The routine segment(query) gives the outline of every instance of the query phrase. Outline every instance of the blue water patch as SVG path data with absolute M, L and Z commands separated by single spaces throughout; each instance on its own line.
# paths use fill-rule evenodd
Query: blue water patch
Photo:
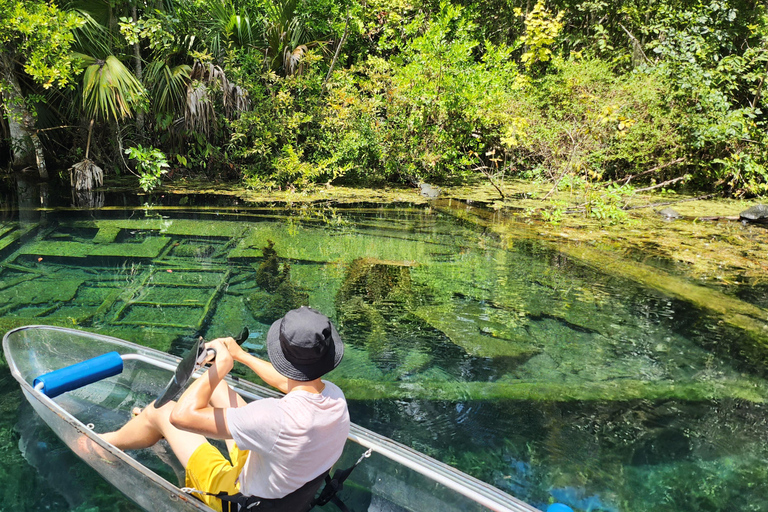
M 617 507 L 604 503 L 598 495 L 591 495 L 587 496 L 584 489 L 572 487 L 564 487 L 550 490 L 550 494 L 556 501 L 567 505 L 578 511 L 589 512 L 620 512 Z

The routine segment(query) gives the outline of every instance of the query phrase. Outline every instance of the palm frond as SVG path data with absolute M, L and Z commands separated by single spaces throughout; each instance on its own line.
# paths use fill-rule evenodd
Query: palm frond
M 285 66 L 286 75 L 291 76 L 289 75 L 301 74 L 302 70 L 301 61 L 308 49 L 306 45 L 300 45 L 291 51 L 290 47 L 286 46 L 284 51 L 283 62 L 284 68 Z
M 184 119 L 186 129 L 204 134 L 207 137 L 210 131 L 211 122 L 215 115 L 213 105 L 208 94 L 208 88 L 203 82 L 195 81 L 188 86 L 186 99 Z
M 252 45 L 255 40 L 255 36 L 253 26 L 250 17 L 246 14 L 232 14 L 227 27 L 227 31 L 239 46 L 245 46 Z
M 265 54 L 266 65 L 273 71 L 277 72 L 281 71 L 286 75 L 300 73 L 302 69 L 300 62 L 310 46 L 322 44 L 316 41 L 310 42 L 308 34 L 301 20 L 295 13 L 298 0 L 274 0 L 267 3 L 267 17 L 263 33 L 266 45 Z
M 182 112 L 186 101 L 186 91 L 193 68 L 185 64 L 170 66 L 164 61 L 158 60 L 150 63 L 146 68 L 144 79 L 150 90 L 150 97 L 155 109 L 161 112 Z
M 85 20 L 85 24 L 72 31 L 76 43 L 75 47 L 81 51 L 93 55 L 105 56 L 110 54 L 111 50 L 113 36 L 107 27 L 101 24 L 87 11 L 80 9 L 76 9 L 76 12 Z
M 210 123 L 214 116 L 213 105 L 210 98 L 212 87 L 221 90 L 225 116 L 231 119 L 239 115 L 239 113 L 248 109 L 250 105 L 246 90 L 230 82 L 222 68 L 211 63 L 202 63 L 198 61 L 194 65 L 189 76 L 190 80 L 187 87 L 185 110 L 185 128 L 205 134 L 210 132 Z
M 92 119 L 110 119 L 118 120 L 128 117 L 132 117 L 134 109 L 140 106 L 145 97 L 145 91 L 142 85 L 117 57 L 110 55 L 105 60 L 95 59 L 93 57 L 83 56 L 84 63 L 93 62 L 87 66 L 83 75 L 83 105 L 85 113 Z
M 86 159 L 73 165 L 70 169 L 70 179 L 72 187 L 78 191 L 91 191 L 97 186 L 103 186 L 103 170 L 92 161 L 86 158 Z

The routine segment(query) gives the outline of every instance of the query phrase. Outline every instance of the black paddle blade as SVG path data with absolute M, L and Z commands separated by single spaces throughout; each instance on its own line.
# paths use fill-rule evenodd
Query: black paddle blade
M 205 349 L 202 339 L 198 339 L 190 351 L 183 357 L 170 381 L 163 392 L 155 402 L 155 407 L 159 408 L 177 397 L 189 380 L 196 367 L 196 363 Z
M 155 407 L 160 408 L 171 400 L 175 400 L 184 388 L 199 364 L 203 362 L 203 354 L 206 350 L 202 338 L 198 338 L 191 350 L 183 357 L 176 370 L 174 375 L 163 392 L 155 402 Z M 250 333 L 248 328 L 244 327 L 240 334 L 235 339 L 239 346 L 248 338 Z
M 244 343 L 243 342 L 247 340 L 250 334 L 248 327 L 244 327 L 240 334 L 236 337 L 234 338 L 238 345 L 242 345 Z

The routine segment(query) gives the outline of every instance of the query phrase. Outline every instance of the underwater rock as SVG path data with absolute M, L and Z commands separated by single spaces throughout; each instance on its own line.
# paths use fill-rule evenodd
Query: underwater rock
M 656 212 L 666 220 L 675 220 L 681 218 L 681 215 L 675 210 L 671 208 L 665 208 Z
M 420 195 L 426 198 L 433 199 L 437 198 L 440 193 L 440 188 L 427 183 L 422 182 L 418 184 L 420 191 Z
M 768 205 L 758 204 L 747 209 L 741 212 L 739 216 L 744 221 L 755 222 L 768 223 Z

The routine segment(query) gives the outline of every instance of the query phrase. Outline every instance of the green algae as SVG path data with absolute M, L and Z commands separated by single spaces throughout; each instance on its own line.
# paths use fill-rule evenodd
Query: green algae
M 732 382 L 658 382 L 626 379 L 606 382 L 553 382 L 549 381 L 517 382 L 459 382 L 446 380 L 395 382 L 384 380 L 380 381 L 359 378 L 355 379 L 332 376 L 330 378 L 343 389 L 347 398 L 352 400 L 417 399 L 456 401 L 484 401 L 517 400 L 552 402 L 593 401 L 661 400 L 706 401 L 725 399 L 737 399 L 757 403 L 765 403 L 768 390 L 765 383 L 756 381 Z
M 427 324 L 444 333 L 452 342 L 461 347 L 469 354 L 481 357 L 505 357 L 527 359 L 539 353 L 542 348 L 533 346 L 530 342 L 530 338 L 521 334 L 517 335 L 504 333 L 492 329 L 479 330 L 477 324 L 468 320 L 478 318 L 467 312 L 467 308 L 447 307 L 425 307 L 413 309 L 413 313 Z M 507 325 L 499 324 L 505 331 L 509 331 Z M 458 316 L 462 321 L 455 321 Z
M 238 331 L 242 324 L 257 322 L 267 325 L 293 307 L 308 303 L 335 318 L 351 348 L 361 348 L 356 364 L 365 373 L 347 375 L 353 382 L 377 367 L 379 378 L 398 387 L 401 379 L 410 384 L 456 379 L 456 370 L 437 368 L 441 351 L 488 362 L 509 375 L 490 396 L 521 397 L 526 384 L 538 386 L 542 378 L 574 389 L 573 396 L 586 400 L 607 400 L 648 389 L 652 396 L 704 396 L 706 391 L 659 391 L 643 384 L 600 396 L 593 385 L 634 380 L 639 373 L 657 381 L 691 379 L 669 348 L 677 341 L 638 340 L 632 331 L 648 327 L 625 320 L 632 315 L 590 279 L 572 276 L 570 266 L 560 271 L 547 260 L 530 256 L 524 237 L 496 239 L 421 215 L 409 217 L 394 228 L 379 218 L 331 229 L 324 219 L 296 222 L 275 213 L 282 223 L 214 221 L 200 223 L 171 219 L 76 221 L 68 231 L 88 229 L 104 242 L 87 246 L 139 247 L 155 239 L 163 240 L 163 249 L 149 266 L 118 269 L 123 278 L 97 278 L 98 272 L 81 276 L 48 308 L 36 305 L 46 297 L 19 296 L 22 309 L 6 310 L 30 319 L 73 325 L 98 325 L 167 349 L 178 334 L 204 330 L 208 324 L 220 335 Z M 44 278 L 31 272 L 56 272 L 57 264 L 18 258 L 6 271 Z M 686 346 L 685 353 L 695 365 L 704 364 L 707 354 Z M 742 380 L 731 372 L 724 373 L 737 390 L 724 396 L 739 396 Z M 66 238 L 54 243 L 49 230 L 32 247 L 44 240 L 52 244 L 76 244 Z M 229 260 L 229 267 L 207 260 L 214 252 Z M 548 400 L 549 393 L 530 393 L 530 399 Z M 631 352 L 621 345 L 628 338 L 636 345 Z M 243 247 L 254 249 L 244 262 Z M 643 281 L 643 275 L 629 275 L 624 278 Z M 366 246 L 349 248 L 362 239 Z M 271 245 L 269 235 L 281 235 Z M 17 278 L 0 274 L 0 281 Z M 262 239 L 265 245 L 251 247 Z M 10 282 L 10 290 L 21 282 Z M 753 311 L 742 314 L 753 319 Z M 516 245 L 525 250 L 509 250 Z
M 204 316 L 205 311 L 203 307 L 169 305 L 165 304 L 160 307 L 156 305 L 132 304 L 122 310 L 119 317 L 116 318 L 113 323 L 120 325 L 128 325 L 162 327 L 173 328 L 190 329 L 197 330 Z
M 85 258 L 90 257 L 120 257 L 149 259 L 158 257 L 171 239 L 164 237 L 154 237 L 145 239 L 139 243 L 122 243 L 100 244 L 66 241 L 52 241 L 44 240 L 25 245 L 19 250 L 19 254 L 41 257 Z
M 768 354 L 768 311 L 743 301 L 731 295 L 727 295 L 714 288 L 700 285 L 684 277 L 678 277 L 658 268 L 635 261 L 630 262 L 612 247 L 574 242 L 562 238 L 556 242 L 550 241 L 552 248 L 585 266 L 657 291 L 690 304 L 699 310 L 715 317 L 724 324 L 743 332 L 733 340 L 734 345 L 742 347 L 740 351 L 758 366 L 765 366 Z M 514 220 L 495 218 L 481 211 L 470 211 L 447 202 L 440 209 L 465 221 L 482 226 L 500 235 L 502 244 L 511 247 L 530 236 L 530 232 Z M 579 318 L 589 318 L 593 326 L 595 321 L 592 317 L 579 314 Z
M 162 286 L 153 283 L 153 286 L 143 288 L 138 295 L 131 299 L 131 304 L 154 305 L 178 305 L 203 306 L 206 302 L 206 297 L 211 293 L 204 293 L 209 289 L 203 288 L 200 289 L 198 294 L 184 287 Z
M 323 263 L 337 261 L 348 261 L 366 257 L 407 262 L 431 259 L 436 255 L 450 255 L 454 249 L 446 243 L 425 244 L 417 240 L 404 239 L 343 229 L 337 230 L 314 229 L 300 225 L 270 224 L 256 225 L 229 254 L 229 259 L 258 258 L 263 256 L 261 249 L 271 240 L 275 240 L 276 248 L 283 258 L 302 261 Z M 329 243 L 330 236 L 334 243 Z
M 210 243 L 187 241 L 189 242 L 182 243 L 172 249 L 172 255 L 179 258 L 187 258 L 204 259 L 211 258 L 217 251 L 217 246 Z
M 306 292 L 295 285 L 291 278 L 291 265 L 287 262 L 279 260 L 277 252 L 274 248 L 274 244 L 270 239 L 262 250 L 265 259 L 257 266 L 254 278 L 255 283 L 260 289 L 248 295 L 245 300 L 255 319 L 265 324 L 270 324 L 283 316 L 285 312 L 307 304 L 308 296 Z
M 177 235 L 187 237 L 194 237 L 229 238 L 242 236 L 243 232 L 247 228 L 240 222 L 218 220 L 214 222 L 209 222 L 187 219 L 153 218 L 143 219 L 104 219 L 84 221 L 75 221 L 71 224 L 74 228 L 83 229 L 91 228 L 111 232 L 151 231 L 167 236 Z
M 153 272 L 149 282 L 155 286 L 184 287 L 202 288 L 205 287 L 216 287 L 220 285 L 227 275 L 227 270 L 223 268 L 210 268 L 206 269 L 202 268 L 186 267 L 187 268 L 178 267 L 173 269 L 157 270 Z
M 75 297 L 80 286 L 83 284 L 84 280 L 78 277 L 65 279 L 50 277 L 39 277 L 35 279 L 25 280 L 17 284 L 11 289 L 6 291 L 5 299 L 11 303 L 2 309 L 8 308 L 11 304 L 25 304 L 23 305 L 63 302 L 70 301 Z
M 100 226 L 96 235 L 94 236 L 92 241 L 95 243 L 106 243 L 104 244 L 114 243 L 123 228 L 116 226 Z
M 20 231 L 14 231 L 9 234 L 6 233 L 12 228 L 7 228 L 0 236 L 0 251 L 1 251 L 8 247 L 12 244 L 20 239 L 21 235 Z

